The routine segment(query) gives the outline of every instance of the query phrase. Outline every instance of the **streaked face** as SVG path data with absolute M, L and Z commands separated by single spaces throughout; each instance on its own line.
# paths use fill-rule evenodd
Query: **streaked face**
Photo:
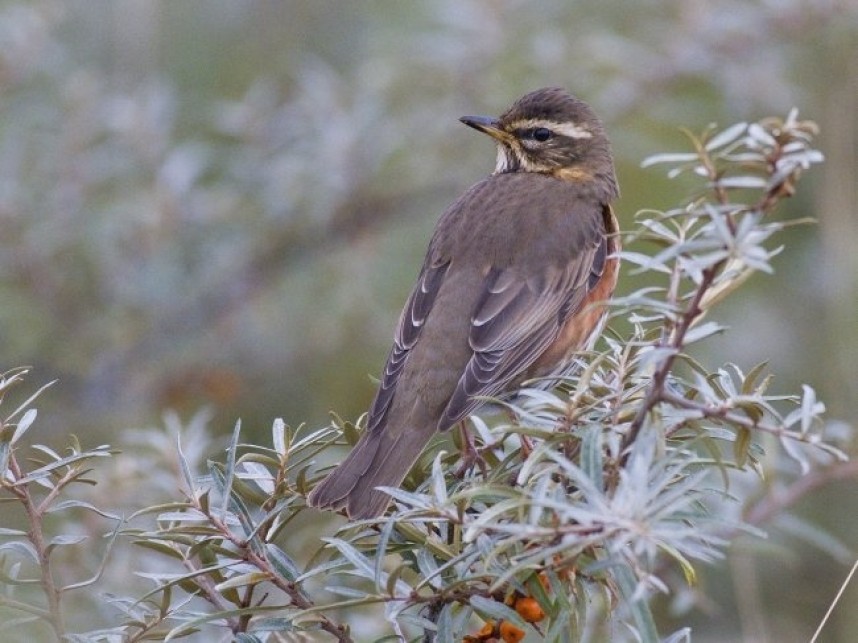
M 558 169 L 574 165 L 588 145 L 588 141 L 593 137 L 593 132 L 584 124 L 571 121 L 557 121 L 544 118 L 533 117 L 513 119 L 508 122 L 500 119 L 499 127 L 507 136 L 496 137 L 498 148 L 497 162 L 495 169 L 496 173 L 515 171 L 552 172 Z

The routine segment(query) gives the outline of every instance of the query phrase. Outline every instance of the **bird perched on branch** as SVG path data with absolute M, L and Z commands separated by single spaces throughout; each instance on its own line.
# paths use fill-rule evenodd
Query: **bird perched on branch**
M 588 105 L 560 88 L 543 88 L 521 97 L 501 117 L 464 116 L 461 122 L 492 137 L 498 148 L 495 172 L 470 188 L 444 212 L 437 225 L 415 286 L 404 306 L 378 390 L 368 414 L 367 428 L 350 454 L 308 496 L 310 506 L 343 509 L 354 520 L 382 515 L 391 498 L 376 487 L 398 487 L 435 431 L 446 431 L 480 407 L 483 399 L 511 391 L 527 379 L 562 374 L 570 368 L 574 353 L 588 347 L 600 331 L 605 316 L 605 301 L 613 294 L 618 272 L 618 225 L 609 203 L 619 194 L 609 142 L 600 121 Z

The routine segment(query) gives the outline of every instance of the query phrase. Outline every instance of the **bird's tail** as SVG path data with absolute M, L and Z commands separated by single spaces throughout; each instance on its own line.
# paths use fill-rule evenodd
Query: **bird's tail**
M 326 478 L 313 489 L 308 498 L 308 505 L 320 508 L 344 509 L 351 519 L 373 518 L 383 514 L 391 499 L 389 495 L 376 488 L 380 486 L 396 487 L 400 485 L 434 432 L 434 427 L 424 430 L 406 430 L 392 433 L 387 426 L 383 429 L 364 433 L 352 451 Z

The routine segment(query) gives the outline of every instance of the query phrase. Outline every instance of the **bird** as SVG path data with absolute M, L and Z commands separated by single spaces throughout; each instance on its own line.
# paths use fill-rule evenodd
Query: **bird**
M 497 151 L 495 170 L 460 196 L 439 218 L 415 285 L 404 305 L 375 397 L 368 411 L 366 427 L 351 452 L 308 494 L 308 506 L 341 510 L 351 519 L 370 519 L 383 515 L 392 498 L 377 487 L 399 487 L 431 437 L 464 421 L 488 399 L 511 394 L 527 380 L 564 375 L 573 366 L 575 354 L 591 347 L 602 328 L 619 273 L 619 227 L 611 204 L 619 195 L 611 148 L 603 125 L 590 106 L 561 87 L 547 87 L 525 94 L 499 117 L 462 116 L 460 122 L 493 138 Z

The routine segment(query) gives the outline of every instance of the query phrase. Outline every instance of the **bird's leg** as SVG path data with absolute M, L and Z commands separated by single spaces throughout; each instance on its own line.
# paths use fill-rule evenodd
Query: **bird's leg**
M 534 450 L 533 442 L 531 440 L 527 435 L 523 434 L 519 434 L 521 452 L 523 456 L 523 459 L 527 459 Z
M 466 421 L 462 420 L 457 425 L 457 430 L 459 431 L 462 443 L 461 452 L 462 462 L 455 474 L 458 478 L 463 478 L 467 472 L 471 470 L 475 463 L 479 468 L 484 478 L 488 473 L 486 461 L 476 446 L 466 426 Z

